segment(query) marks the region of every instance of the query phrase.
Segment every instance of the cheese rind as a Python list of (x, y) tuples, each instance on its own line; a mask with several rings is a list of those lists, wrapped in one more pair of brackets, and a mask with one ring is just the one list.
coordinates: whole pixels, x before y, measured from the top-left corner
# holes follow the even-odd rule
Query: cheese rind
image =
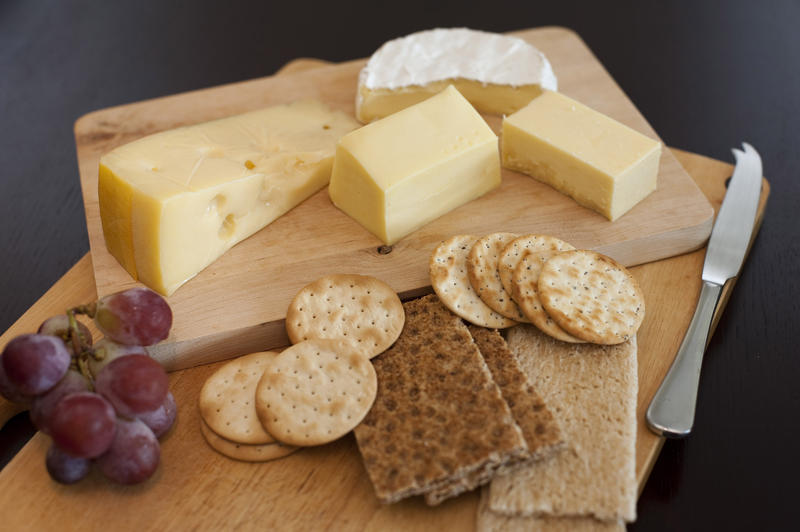
[(482, 195), (500, 184), (500, 169), (497, 137), (466, 99), (452, 86), (434, 97), (345, 135), (338, 143), (329, 191), (332, 202), (389, 246), (408, 234), (455, 208)]
[(504, 167), (525, 173), (553, 187), (591, 209), (614, 221), (656, 189), (661, 147), (660, 143), (630, 128), (559, 93), (546, 91), (524, 108), (503, 120), (502, 160)]
[(396, 89), (369, 89), (363, 86), (358, 87), (358, 95), (357, 118), (365, 124), (387, 116), (409, 106), (420, 102), (440, 92), (449, 85), (453, 85), (478, 110), (485, 113), (503, 115), (513, 113), (523, 107), (542, 92), (541, 86), (535, 84), (516, 86), (494, 84), (462, 79), (449, 79), (442, 81), (433, 82), (422, 86), (418, 85)]
[(102, 223), (107, 249), (134, 278), (163, 294), (169, 295), (234, 245), (262, 228), (326, 185), (329, 179), (336, 139), (359, 124), (343, 113), (332, 111), (320, 102), (306, 101), (273, 107), (219, 120), (158, 133), (119, 147), (104, 155), (100, 161), (98, 190)]
[(546, 57), (536, 48), (519, 38), (462, 28), (450, 29), (439, 28), (415, 33), (386, 43), (374, 53), (360, 74), (356, 102), (356, 117), (365, 123), (378, 119), (428, 98), (452, 84), (482, 113), (508, 114), (521, 108), (544, 89), (557, 90), (557, 80)]

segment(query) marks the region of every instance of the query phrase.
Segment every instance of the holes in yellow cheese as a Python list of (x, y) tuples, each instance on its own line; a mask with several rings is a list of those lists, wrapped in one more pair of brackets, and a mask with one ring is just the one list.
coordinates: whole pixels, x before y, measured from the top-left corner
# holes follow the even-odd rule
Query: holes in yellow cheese
[(228, 214), (225, 218), (219, 230), (219, 237), (222, 239), (227, 239), (231, 238), (234, 234), (236, 225), (235, 220), (233, 214)]

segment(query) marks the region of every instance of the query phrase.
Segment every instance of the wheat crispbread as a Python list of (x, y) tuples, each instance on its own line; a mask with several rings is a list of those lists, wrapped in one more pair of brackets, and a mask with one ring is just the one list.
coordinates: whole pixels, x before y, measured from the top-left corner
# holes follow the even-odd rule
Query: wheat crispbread
[[(501, 393), (522, 433), (528, 447), (528, 452), (519, 458), (508, 462), (497, 470), (495, 474), (505, 474), (524, 464), (534, 460), (545, 459), (562, 448), (564, 443), (560, 429), (557, 422), (536, 391), (530, 386), (526, 377), (508, 348), (505, 341), (498, 331), (468, 324), (468, 329)], [(457, 490), (466, 491), (484, 483), (473, 474), (425, 493), (426, 502), (433, 505), (449, 497), (450, 493)]]
[(509, 330), (507, 337), (509, 347), (533, 386), (558, 418), (568, 444), (567, 448), (550, 459), (531, 463), (507, 475), (495, 478), (490, 487), (490, 507), (492, 511), (510, 515), (592, 516), (602, 520), (634, 521), (637, 490), (635, 471), (637, 372), (636, 337), (621, 344), (606, 346), (591, 344), (569, 344), (551, 338), (532, 326), (522, 325)]
[(602, 521), (589, 517), (579, 517), (533, 516), (513, 516), (500, 514), (492, 511), (489, 507), (489, 487), (483, 487), (477, 513), (476, 532), (625, 532), (624, 522), (620, 520), (608, 521)]
[(512, 415), (519, 426), (527, 443), (531, 459), (541, 459), (560, 449), (565, 443), (558, 421), (535, 388), (531, 384), (514, 356), (509, 349), (505, 340), (498, 331), (470, 325), (468, 328), (506, 402), (511, 410)]
[[(392, 503), (405, 497), (451, 487), (443, 496), (453, 496), (489, 480), (495, 471), (511, 460), (519, 460), (528, 451), (525, 441), (466, 326), (433, 295), (404, 303), (406, 318), (404, 329), (394, 346), (373, 360), (379, 381), (378, 394), (371, 410), (354, 432), (365, 467), (378, 499), (385, 503)], [(467, 476), (473, 480), (469, 484), (459, 482)]]

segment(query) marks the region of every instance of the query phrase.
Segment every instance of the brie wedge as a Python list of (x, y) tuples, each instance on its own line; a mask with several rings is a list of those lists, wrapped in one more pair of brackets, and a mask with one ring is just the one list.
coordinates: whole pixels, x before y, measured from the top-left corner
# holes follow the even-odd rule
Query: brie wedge
[(557, 80), (549, 62), (542, 52), (524, 40), (514, 37), (462, 28), (426, 30), (387, 42), (374, 53), (360, 73), (356, 101), (356, 117), (363, 123), (371, 122), (417, 103), (441, 91), (450, 85), (454, 85), (478, 111), (493, 114), (510, 114), (522, 108), (545, 89), (557, 91)]

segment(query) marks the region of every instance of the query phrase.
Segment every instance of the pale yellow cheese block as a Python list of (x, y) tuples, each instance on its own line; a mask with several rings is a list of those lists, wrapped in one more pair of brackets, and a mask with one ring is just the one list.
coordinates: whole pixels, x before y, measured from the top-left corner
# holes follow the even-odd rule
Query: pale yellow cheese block
[(305, 101), (278, 106), (201, 124), (158, 133), (116, 148), (100, 158), (98, 191), (104, 236), (108, 250), (134, 278), (162, 294), (169, 295), (233, 246), (279, 217), (328, 183), (336, 140), (359, 125), (355, 120), (316, 101)]
[(655, 190), (661, 151), (661, 143), (632, 129), (557, 92), (545, 91), (524, 108), (503, 120), (502, 158), (504, 167), (528, 174), (568, 195), (581, 204), (614, 221)]
[(393, 243), (436, 218), (498, 186), (501, 179), (497, 137), (473, 107), (454, 87), (451, 86), (433, 97), (345, 135), (338, 144), (329, 190), (332, 202), (389, 246)]

